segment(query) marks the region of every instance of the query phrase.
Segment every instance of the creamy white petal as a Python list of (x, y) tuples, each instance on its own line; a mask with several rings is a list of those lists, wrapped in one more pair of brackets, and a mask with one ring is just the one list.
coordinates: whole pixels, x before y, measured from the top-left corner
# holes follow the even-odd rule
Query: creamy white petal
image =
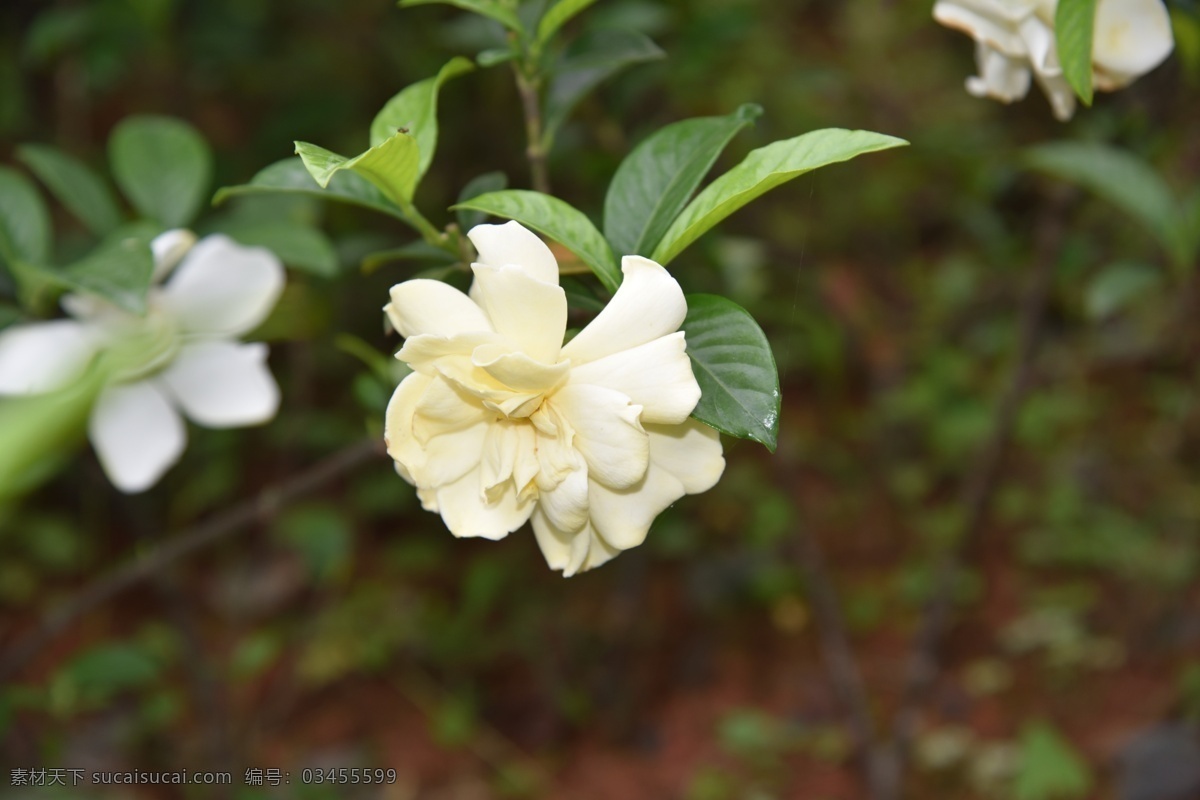
[(439, 374), (429, 379), (428, 386), (411, 412), (411, 429), (418, 442), (425, 444), (431, 436), (463, 428), (493, 418), (494, 414), (486, 410), (479, 404), (478, 399), (464, 393)]
[(556, 278), (553, 282), (536, 279), (521, 267), (477, 264), (473, 267), (475, 278), (473, 295), (492, 323), (492, 328), (505, 336), (514, 347), (536, 361), (552, 365), (557, 360), (566, 328), (567, 304), (564, 291), (557, 284)]
[(436, 489), (437, 504), (444, 522), (454, 535), (460, 537), (480, 537), (494, 540), (502, 538), (525, 523), (532, 513), (535, 503), (530, 499), (520, 500), (512, 483), (505, 484), (505, 489), (493, 502), (486, 499), (481, 482), (481, 469), (473, 469), (455, 482)]
[(196, 243), (196, 237), (194, 233), (185, 229), (172, 229), (161, 234), (153, 239), (150, 244), (154, 262), (152, 278), (152, 283), (159, 283), (172, 271), (182, 258)]
[(646, 427), (650, 443), (650, 459), (645, 477), (633, 486), (618, 491), (593, 481), (589, 489), (590, 520), (593, 527), (606, 542), (616, 549), (628, 549), (643, 542), (655, 518), (683, 495), (703, 492), (715, 485), (723, 471), (725, 464), (717, 431), (690, 419), (685, 425)]
[(590, 478), (613, 488), (628, 487), (641, 479), (645, 472), (649, 455), (648, 438), (639, 421), (641, 407), (630, 403), (629, 398), (618, 391), (590, 385), (568, 385), (557, 391), (548, 401), (574, 431), (572, 445), (587, 461)]
[(700, 399), (701, 391), (692, 371), (691, 362), (686, 354), (684, 332), (677, 332), (625, 351), (619, 352), (574, 368), (570, 372), (567, 384), (591, 384), (613, 389), (629, 397), (632, 402), (643, 407), (640, 419), (644, 423), (678, 424), (686, 419)]
[(550, 284), (557, 285), (559, 280), (557, 262), (549, 247), (534, 233), (515, 221), (497, 225), (479, 225), (473, 228), (467, 234), (479, 254), (479, 263), (495, 267), (510, 265), (520, 268), (532, 278)]
[(1025, 43), (1016, 29), (1017, 23), (1033, 13), (1033, 3), (974, 3), (961, 0), (943, 0), (935, 4), (933, 14), (935, 19), (944, 26), (966, 33), (978, 42), (986, 45), (1007, 55), (1021, 57), (1026, 55)]
[(549, 521), (545, 513), (539, 507), (534, 509), (530, 519), (537, 543), (549, 567), (555, 570), (564, 570), (570, 562), (573, 542), (576, 534), (556, 529)]
[(580, 530), (588, 520), (589, 498), (589, 485), (586, 466), (581, 464), (581, 468), (572, 471), (552, 489), (539, 492), (538, 505), (549, 523), (557, 530), (567, 532), (575, 532)]
[(105, 472), (116, 488), (126, 493), (142, 492), (155, 484), (166, 470), (178, 460), (186, 446), (186, 432), (183, 422), (165, 394), (149, 380), (137, 383), (107, 388), (99, 397), (89, 419), (89, 437)]
[(678, 330), (687, 313), (686, 301), (679, 285), (665, 268), (648, 259), (637, 256), (627, 256), (622, 259), (623, 282), (610, 302), (589, 324), (562, 349), (562, 357), (571, 361), (575, 367), (611, 354), (632, 348)]
[(230, 341), (201, 341), (184, 345), (172, 363), (158, 375), (176, 403), (191, 420), (205, 427), (216, 428), (238, 427), (262, 423), (274, 417), (278, 409), (280, 398), (279, 388), (267, 365), (268, 347), (260, 343), (247, 344)]
[(426, 279), (413, 279), (393, 286), (390, 291), (391, 302), (383, 308), (396, 330), (405, 337), (427, 334), (450, 337), (458, 334), (493, 331), (486, 316), (476, 303), (458, 289), (441, 281)]
[(1173, 50), (1174, 43), (1169, 13), (1161, 0), (1101, 0), (1097, 3), (1093, 52), (1093, 60), (1097, 70), (1097, 85), (1106, 90), (1118, 88), (1157, 67)]
[(275, 255), (264, 248), (243, 246), (222, 235), (211, 235), (204, 238), (189, 251), (162, 290), (160, 303), (175, 318), (181, 329), (187, 332), (231, 336), (244, 334), (260, 324), (275, 305), (284, 286), (285, 278), (283, 266)]
[(401, 382), (394, 392), (385, 412), (385, 428), (384, 435), (387, 451), (397, 464), (397, 470), (409, 483), (418, 484), (417, 478), (424, 466), (425, 457), (421, 444), (414, 435), (414, 414), (427, 389), (434, 379), (419, 373), (412, 373)]
[(1055, 117), (1060, 121), (1067, 121), (1072, 117), (1076, 107), (1076, 94), (1060, 71), (1056, 74), (1046, 74), (1040, 73), (1034, 70), (1034, 77), (1050, 103)]
[(535, 490), (530, 485), (538, 470), (535, 435), (531, 425), (503, 420), (498, 420), (488, 427), (481, 457), (481, 483), (486, 496), (494, 500), (504, 483), (511, 481), (514, 487), (525, 498), (530, 490)]
[(63, 319), (46, 322), (14, 325), (0, 332), (0, 394), (22, 395), (46, 392), (61, 388), (81, 374), (95, 353), (99, 344), (95, 331), (76, 321)]
[(548, 364), (534, 359), (522, 352), (507, 352), (497, 345), (484, 345), (475, 349), (472, 354), (472, 363), (486, 372), (502, 384), (514, 390), (524, 392), (543, 392), (552, 389), (565, 378), (570, 368), (570, 363)]
[[(594, 528), (590, 528), (586, 555), (573, 574), (590, 570), (606, 563), (619, 554), (620, 550), (610, 545), (600, 536), (596, 532)], [(564, 572), (564, 577), (572, 576)]]
[(457, 481), (464, 475), (473, 470), (477, 472), (480, 466), (487, 434), (491, 426), (483, 421), (465, 428), (432, 437), (424, 447), (425, 463), (418, 479), (421, 484), (437, 488)]

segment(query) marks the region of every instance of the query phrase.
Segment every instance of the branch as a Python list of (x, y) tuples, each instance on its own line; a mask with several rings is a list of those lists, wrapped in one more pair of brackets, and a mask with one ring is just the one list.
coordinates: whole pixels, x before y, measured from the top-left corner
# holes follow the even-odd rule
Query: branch
[(531, 179), (534, 190), (544, 194), (551, 194), (548, 170), (546, 145), (540, 103), (540, 77), (528, 77), (519, 65), (514, 65), (517, 87), (522, 103), (527, 141), (526, 152), (531, 171)]
[(948, 625), (957, 581), (970, 555), (980, 540), (1019, 412), (1029, 389), (1032, 366), (1040, 340), (1054, 274), (1063, 237), (1063, 217), (1070, 193), (1055, 193), (1043, 212), (1038, 229), (1032, 275), (1022, 300), (1020, 326), (1016, 359), (994, 417), (991, 433), (963, 486), (960, 504), (966, 511), (962, 529), (955, 544), (946, 550), (937, 569), (933, 591), (925, 607), (920, 625), (911, 647), (900, 704), (894, 719), (892, 747), (884, 767), (886, 790), (880, 797), (890, 800), (901, 796), (906, 761), (916, 732), (920, 708), (940, 672), (939, 653)]
[(374, 441), (365, 441), (348, 446), (291, 479), (275, 486), (211, 519), (187, 529), (154, 548), (89, 583), (54, 610), (46, 614), (37, 626), (9, 646), (0, 662), (0, 681), (8, 680), (22, 669), (43, 648), (69, 627), (78, 618), (177, 561), (236, 532), (256, 520), (271, 518), (287, 505), (382, 453), (381, 444)]

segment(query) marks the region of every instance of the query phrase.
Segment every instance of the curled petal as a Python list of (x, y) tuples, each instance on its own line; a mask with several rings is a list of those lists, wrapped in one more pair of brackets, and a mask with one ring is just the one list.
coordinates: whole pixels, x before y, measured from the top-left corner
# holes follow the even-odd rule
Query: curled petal
[(425, 461), (423, 470), (417, 477), (420, 484), (438, 488), (456, 481), (469, 472), (478, 470), (481, 462), (484, 445), (490, 427), (485, 421), (468, 427), (432, 437), (424, 448)]
[(493, 331), (485, 314), (473, 300), (454, 287), (441, 281), (426, 279), (413, 279), (393, 286), (390, 291), (391, 302), (383, 308), (395, 329), (406, 338), (419, 335), (430, 334), (443, 337), (450, 337), (460, 334)]
[(614, 488), (629, 487), (645, 475), (649, 454), (648, 438), (639, 421), (641, 407), (630, 403), (629, 398), (618, 391), (590, 385), (568, 385), (557, 391), (549, 401), (574, 432), (572, 445), (587, 462), (590, 477), (595, 481)]
[(66, 319), (40, 323), (14, 325), (0, 333), (0, 394), (20, 395), (46, 392), (61, 388), (81, 373), (95, 354), (99, 344), (97, 333), (81, 323)]
[(570, 472), (552, 489), (540, 492), (538, 500), (539, 508), (546, 516), (547, 521), (557, 530), (565, 532), (578, 532), (588, 522), (589, 496), (589, 483), (585, 464)]
[(246, 344), (229, 341), (204, 341), (184, 345), (175, 359), (159, 376), (175, 401), (188, 417), (198, 424), (212, 428), (227, 428), (258, 424), (273, 418), (279, 406), (279, 389), (266, 363), (268, 348), (260, 343)]
[(568, 380), (569, 384), (590, 384), (613, 389), (629, 397), (632, 402), (643, 407), (640, 419), (644, 423), (678, 424), (685, 421), (700, 399), (701, 391), (692, 371), (691, 362), (686, 354), (684, 332), (677, 332), (628, 350), (616, 353), (572, 369)]
[(555, 387), (567, 374), (570, 367), (570, 363), (548, 364), (536, 360), (521, 352), (507, 352), (495, 345), (485, 345), (475, 349), (472, 355), (472, 363), (486, 372), (502, 384), (514, 390), (522, 392), (545, 392)]
[(89, 437), (105, 472), (116, 488), (125, 493), (137, 493), (152, 487), (167, 469), (179, 459), (186, 445), (186, 432), (182, 421), (165, 394), (150, 380), (132, 384), (109, 387), (100, 396), (89, 418)]
[(495, 416), (486, 411), (470, 396), (461, 391), (439, 374), (428, 381), (427, 387), (412, 410), (411, 430), (419, 443), (424, 444), (433, 436), (464, 428)]
[(493, 329), (507, 338), (513, 347), (534, 360), (551, 365), (557, 360), (566, 328), (567, 304), (564, 291), (555, 282), (539, 281), (522, 268), (513, 266), (496, 267), (477, 263), (473, 268), (475, 276), (473, 296), (491, 321)]
[(1172, 52), (1174, 44), (1169, 14), (1161, 0), (1100, 0), (1096, 9), (1093, 59), (1097, 72), (1097, 85), (1106, 90), (1118, 88), (1157, 67)]
[(479, 225), (473, 228), (467, 234), (479, 254), (479, 263), (493, 267), (516, 266), (535, 280), (554, 285), (558, 285), (558, 268), (556, 260), (549, 248), (536, 234), (514, 221), (497, 225)]
[(275, 255), (264, 248), (243, 246), (222, 235), (209, 235), (192, 247), (161, 291), (161, 302), (185, 332), (239, 337), (262, 323), (275, 305), (284, 286), (285, 278), (283, 266)]
[(490, 500), (483, 491), (480, 468), (468, 472), (456, 481), (436, 489), (437, 506), (446, 525), (456, 537), (480, 537), (490, 539), (501, 539), (524, 524), (532, 513), (535, 503), (531, 498), (521, 499), (511, 483), (505, 483), (498, 497)]
[(1007, 103), (1023, 98), (1027, 95), (1031, 82), (1031, 72), (1027, 61), (1022, 58), (1012, 58), (980, 42), (977, 46), (976, 59), (980, 75), (967, 78), (966, 85), (967, 92), (976, 97), (989, 97)]
[(1023, 57), (1027, 55), (1026, 45), (1017, 29), (1018, 23), (1032, 15), (1034, 10), (1033, 2), (996, 2), (992, 0), (941, 0), (935, 4), (933, 13), (935, 20), (945, 26), (962, 32), (970, 36), (977, 42), (1011, 57)]
[(154, 262), (152, 281), (156, 283), (160, 282), (172, 271), (182, 258), (196, 244), (196, 235), (190, 231), (185, 229), (171, 229), (154, 238), (150, 244)]
[(416, 476), (423, 470), (425, 457), (421, 442), (414, 436), (414, 415), (419, 403), (434, 379), (422, 374), (414, 372), (406, 377), (393, 393), (385, 413), (385, 428), (384, 435), (388, 454), (394, 459), (398, 473), (410, 483), (417, 484)]
[(622, 259), (623, 281), (610, 303), (574, 338), (562, 350), (562, 357), (568, 359), (576, 366), (644, 344), (678, 330), (687, 313), (686, 301), (679, 285), (666, 269), (654, 262), (639, 256), (627, 256)]

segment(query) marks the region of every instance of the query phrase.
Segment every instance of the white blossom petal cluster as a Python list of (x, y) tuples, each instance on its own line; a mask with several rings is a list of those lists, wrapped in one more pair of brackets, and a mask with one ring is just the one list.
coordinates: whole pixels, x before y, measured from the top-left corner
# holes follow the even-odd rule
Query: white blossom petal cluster
[(414, 370), (396, 389), (387, 411), (385, 437), (398, 473), (415, 486), (425, 509), (439, 513), (453, 535), (500, 539), (529, 521), (549, 566), (569, 576), (599, 565), (642, 542), (657, 515), (682, 496), (711, 489), (725, 469), (718, 432), (688, 417), (701, 397), (679, 328), (688, 310), (680, 286), (661, 265), (634, 255), (622, 259), (623, 284), (596, 318), (564, 346), (567, 304), (553, 253), (536, 235), (515, 222), (474, 227), (468, 235), (479, 253), (470, 295), (439, 281), (415, 279), (394, 286), (385, 312), (406, 341), (396, 356)]
[[(1034, 78), (1050, 101), (1055, 117), (1065, 121), (1073, 115), (1076, 102), (1074, 93), (1063, 73), (1058, 57), (1055, 34), (1056, 0), (937, 0), (933, 15), (938, 22), (968, 34), (976, 41), (976, 58), (979, 74), (966, 79), (966, 90), (976, 97), (990, 97), (1006, 103), (1025, 97)], [(1172, 51), (1174, 44), (1168, 11), (1161, 0), (1097, 0), (1093, 45), (1093, 83), (1097, 89), (1111, 91), (1122, 87), (1159, 65)]]
[(146, 314), (139, 316), (118, 308), (100, 297), (68, 293), (60, 301), (69, 318), (46, 322), (14, 325), (0, 333), (0, 395), (26, 395), (53, 391), (76, 381), (97, 353), (135, 339), (149, 343), (142, 358), (104, 388), (89, 416), (88, 433), (100, 462), (111, 482), (124, 493), (148, 490), (179, 458), (186, 447), (186, 429), (180, 413), (205, 428), (231, 428), (263, 423), (276, 415), (280, 391), (266, 364), (267, 345), (241, 342), (237, 339), (260, 324), (275, 305), (286, 279), (281, 262), (266, 249), (245, 247), (219, 234), (197, 241), (191, 232), (175, 229), (153, 240), (155, 284), (149, 290)]

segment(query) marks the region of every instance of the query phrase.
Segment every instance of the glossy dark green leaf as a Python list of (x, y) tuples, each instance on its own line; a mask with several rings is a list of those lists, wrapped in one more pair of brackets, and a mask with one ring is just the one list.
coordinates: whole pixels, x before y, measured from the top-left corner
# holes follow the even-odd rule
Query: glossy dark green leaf
[(683, 325), (694, 374), (703, 394), (692, 416), (725, 434), (762, 443), (773, 452), (776, 446), (781, 399), (777, 367), (766, 336), (750, 314), (735, 303), (721, 296), (704, 294), (687, 295), (688, 312)]
[(455, 57), (442, 67), (437, 75), (407, 87), (388, 101), (374, 119), (370, 127), (370, 144), (374, 147), (382, 144), (403, 128), (417, 142), (418, 160), (416, 181), (419, 182), (429, 168), (436, 150), (438, 135), (437, 110), (438, 93), (442, 84), (449, 79), (474, 69), (474, 64), (466, 58)]
[(287, 158), (265, 167), (253, 177), (249, 183), (221, 188), (214, 197), (213, 204), (221, 204), (230, 197), (269, 194), (293, 194), (352, 204), (405, 220), (404, 214), (399, 206), (386, 198), (380, 190), (363, 177), (352, 172), (340, 172), (332, 176), (326, 187), (318, 185), (300, 158)]
[(101, 236), (113, 231), (121, 222), (121, 215), (115, 198), (111, 190), (99, 176), (81, 161), (54, 147), (36, 144), (28, 144), (17, 148), (17, 158), (26, 165), (64, 206), (92, 232)]
[(1091, 105), (1093, 97), (1092, 51), (1097, 0), (1059, 0), (1055, 14), (1055, 33), (1059, 63), (1068, 82), (1085, 105)]
[(761, 114), (761, 108), (747, 103), (729, 116), (697, 118), (668, 125), (645, 139), (628, 155), (617, 169), (606, 195), (604, 211), (604, 234), (616, 252), (624, 255), (651, 253), (671, 224), (686, 204), (723, 149), (738, 131), (750, 124)]
[(192, 126), (175, 118), (149, 115), (128, 117), (117, 125), (110, 136), (108, 146), (113, 175), (119, 187), (143, 217), (157, 221), (169, 228), (186, 226), (192, 221), (208, 194), (212, 168), (212, 155), (206, 142)]
[(519, 34), (524, 34), (524, 28), (514, 9), (515, 3), (506, 3), (499, 0), (400, 0), (399, 4), (401, 8), (433, 4), (446, 4), (490, 18), (500, 23), (505, 27)]
[(545, 126), (544, 143), (548, 150), (552, 146), (556, 133), (582, 98), (598, 84), (625, 68), (640, 63), (665, 57), (663, 51), (647, 37), (635, 31), (602, 29), (580, 37), (571, 47), (554, 70), (545, 99)]
[(1116, 206), (1141, 224), (1156, 237), (1180, 272), (1188, 269), (1195, 254), (1190, 222), (1183, 214), (1179, 200), (1164, 180), (1151, 166), (1128, 152), (1104, 144), (1076, 142), (1056, 142), (1033, 147), (1025, 152), (1025, 162), (1033, 168), (1089, 189)]
[(397, 248), (370, 253), (363, 258), (361, 266), (364, 273), (369, 273), (373, 272), (385, 264), (401, 261), (412, 262), (422, 265), (430, 265), (447, 266), (456, 262), (455, 257), (445, 249), (418, 240)]
[[(506, 189), (508, 182), (506, 174), (499, 171), (495, 171), (482, 174), (474, 178), (465, 185), (459, 194), (458, 203), (463, 203), (477, 196)], [(483, 212), (461, 209), (456, 214), (461, 231), (466, 232), (476, 225), (481, 224), (486, 216)]]
[(51, 232), (49, 216), (45, 203), (33, 184), (21, 174), (9, 168), (0, 166), (0, 256), (11, 265), (18, 261), (40, 264), (47, 262), (50, 258)]
[(336, 173), (347, 169), (369, 180), (392, 202), (402, 207), (410, 204), (415, 190), (418, 174), (419, 154), (415, 138), (403, 133), (396, 133), (390, 138), (359, 155), (349, 159), (313, 144), (296, 141), (296, 151), (311, 175), (322, 188), (326, 188)]
[(610, 291), (615, 291), (621, 280), (621, 274), (607, 242), (586, 215), (558, 198), (529, 190), (507, 190), (481, 195), (454, 206), (454, 210), (466, 208), (517, 221), (549, 238), (558, 242), (578, 256), (599, 278)]
[(665, 265), (700, 236), (738, 209), (773, 188), (820, 167), (848, 160), (862, 154), (908, 144), (902, 139), (862, 130), (822, 129), (753, 150), (742, 162), (715, 180), (696, 196), (674, 221), (655, 249), (652, 259)]
[(219, 230), (244, 245), (264, 247), (272, 251), (288, 266), (322, 277), (334, 277), (338, 271), (338, 259), (334, 247), (325, 234), (310, 226), (284, 221), (238, 221), (234, 220), (220, 226)]

